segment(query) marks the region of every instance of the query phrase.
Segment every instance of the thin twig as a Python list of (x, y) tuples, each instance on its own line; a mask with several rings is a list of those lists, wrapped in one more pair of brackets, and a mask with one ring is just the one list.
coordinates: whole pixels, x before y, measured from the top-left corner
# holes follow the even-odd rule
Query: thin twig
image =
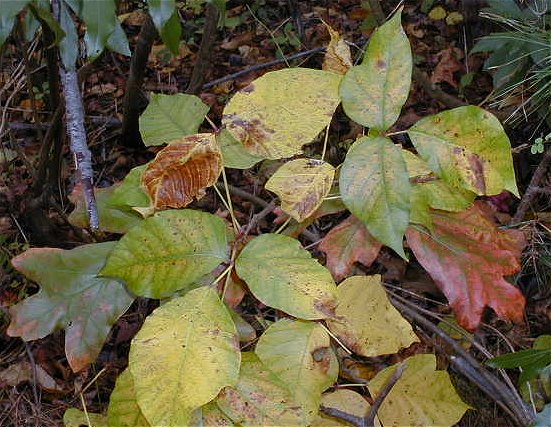
[(365, 418), (364, 423), (364, 427), (374, 427), (375, 423), (375, 419), (376, 415), (384, 400), (388, 395), (396, 383), (401, 377), (403, 373), (407, 366), (407, 361), (399, 364), (397, 368), (394, 372), (392, 376), (388, 379), (374, 401), (367, 416)]

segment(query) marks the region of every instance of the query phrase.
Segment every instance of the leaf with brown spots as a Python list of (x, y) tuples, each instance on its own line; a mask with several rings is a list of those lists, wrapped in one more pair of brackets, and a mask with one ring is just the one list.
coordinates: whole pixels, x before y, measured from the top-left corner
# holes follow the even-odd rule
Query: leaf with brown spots
[(71, 250), (65, 250), (54, 248), (32, 248), (13, 259), (12, 263), (16, 269), (41, 286), (40, 291), (10, 308), (11, 321), (7, 333), (11, 336), (18, 336), (27, 341), (43, 338), (58, 329), (65, 328), (65, 350), (69, 364), (75, 372), (82, 370), (96, 359), (114, 323), (128, 308), (134, 299), (120, 282), (110, 279), (96, 277), (114, 246), (114, 241), (80, 246)]
[(371, 265), (376, 258), (382, 246), (382, 244), (371, 235), (363, 223), (352, 214), (348, 218), (330, 230), (318, 246), (318, 249), (326, 254), (326, 267), (330, 270), (333, 275), (334, 279), (338, 282), (345, 278), (350, 272), (354, 263), (359, 262), (368, 267)]
[(498, 315), (516, 322), (523, 322), (525, 299), (520, 291), (503, 278), (520, 271), (520, 256), (525, 243), (524, 235), (518, 230), (499, 230), (494, 223), (477, 204), (466, 211), (454, 213), (440, 211), (432, 211), (432, 220), (435, 229), (430, 233), (410, 227), (406, 233), (408, 243), (419, 262), (431, 276), (437, 285), (447, 297), (460, 325), (469, 330), (474, 330), (479, 324), (486, 305), (495, 310)]
[(340, 74), (345, 74), (353, 65), (349, 46), (348, 45), (338, 32), (322, 20), (330, 35), (331, 39), (326, 51), (322, 68), (324, 70), (331, 71)]
[(142, 177), (142, 182), (153, 201), (155, 209), (174, 208), (181, 208), (202, 197), (206, 188), (215, 184), (222, 170), (222, 158), (214, 134), (197, 134), (185, 137), (178, 141), (173, 142), (159, 152), (154, 160), (150, 162)]

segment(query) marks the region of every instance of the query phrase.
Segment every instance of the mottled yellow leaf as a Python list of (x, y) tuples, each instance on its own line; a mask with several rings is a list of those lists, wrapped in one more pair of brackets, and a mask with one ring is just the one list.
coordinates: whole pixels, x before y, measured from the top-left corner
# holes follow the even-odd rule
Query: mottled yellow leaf
[[(322, 397), (321, 406), (330, 409), (335, 409), (357, 417), (365, 417), (369, 412), (370, 406), (366, 399), (359, 394), (349, 389), (339, 389), (333, 392), (325, 393)], [(340, 427), (342, 426), (349, 427), (350, 424), (340, 419), (332, 417), (321, 412), (312, 425), (312, 427)], [(376, 417), (375, 422), (375, 427), (380, 427), (380, 423)]]

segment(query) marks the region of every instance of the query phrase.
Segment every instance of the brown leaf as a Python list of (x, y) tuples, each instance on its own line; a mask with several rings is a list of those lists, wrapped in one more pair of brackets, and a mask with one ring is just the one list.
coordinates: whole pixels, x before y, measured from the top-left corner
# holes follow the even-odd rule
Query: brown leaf
[(436, 83), (445, 82), (451, 85), (453, 87), (457, 89), (458, 85), (453, 73), (464, 70), (463, 64), (458, 59), (462, 57), (463, 53), (460, 49), (450, 46), (449, 48), (440, 52), (440, 59), (431, 76), (431, 83)]
[(142, 177), (142, 183), (146, 188), (153, 202), (156, 209), (171, 208), (182, 208), (204, 195), (204, 189), (215, 184), (221, 172), (222, 164), (220, 151), (217, 145), (214, 134), (197, 134), (184, 137), (180, 140), (172, 142), (159, 152), (156, 157), (149, 165)]
[(456, 213), (440, 211), (433, 211), (432, 216), (434, 227), (432, 234), (410, 227), (406, 233), (408, 243), (420, 264), (424, 267), (448, 299), (460, 325), (469, 330), (473, 330), (479, 325), (485, 306), (493, 308), (498, 315), (516, 322), (523, 321), (525, 300), (521, 292), (502, 277), (519, 272), (521, 251), (525, 245), (524, 234), (516, 230), (499, 230), (479, 205), (475, 204), (468, 210)]
[(327, 234), (317, 248), (327, 254), (326, 266), (331, 272), (337, 282), (349, 275), (353, 264), (356, 262), (360, 262), (366, 266), (370, 266), (376, 258), (382, 246), (368, 231), (364, 224), (357, 218), (351, 215)]
[(323, 21), (322, 21), (330, 34), (331, 40), (327, 48), (322, 68), (324, 70), (330, 71), (341, 74), (345, 74), (349, 68), (353, 66), (350, 50), (350, 48), (340, 34)]

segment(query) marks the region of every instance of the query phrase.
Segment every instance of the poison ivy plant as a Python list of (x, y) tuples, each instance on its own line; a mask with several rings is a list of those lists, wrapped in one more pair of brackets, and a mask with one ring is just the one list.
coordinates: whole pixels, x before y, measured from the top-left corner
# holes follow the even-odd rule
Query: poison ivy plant
[[(42, 292), (14, 306), (10, 332), (34, 340), (59, 327), (74, 328), (71, 303), (89, 289), (102, 288), (102, 298), (88, 300), (83, 312), (93, 319), (105, 317), (101, 337), (73, 369), (81, 369), (97, 354), (111, 324), (132, 300), (121, 283), (138, 296), (162, 299), (162, 304), (147, 319), (130, 346), (129, 368), (120, 376), (112, 396), (107, 418), (108, 426), (131, 425), (335, 425), (318, 411), (322, 404), (364, 418), (370, 407), (349, 389), (322, 395), (337, 383), (343, 359), (337, 345), (361, 358), (393, 354), (417, 341), (412, 328), (389, 301), (379, 275), (350, 277), (355, 261), (367, 266), (375, 261), (383, 244), (404, 258), (415, 256), (448, 298), (460, 325), (475, 330), (486, 307), (513, 321), (522, 321), (524, 302), (521, 292), (504, 278), (518, 271), (523, 239), (518, 231), (499, 229), (475, 199), (476, 195), (493, 195), (506, 190), (517, 195), (508, 137), (495, 117), (475, 106), (463, 107), (421, 119), (407, 131), (417, 153), (396, 144), (391, 131), (410, 92), (412, 63), (411, 48), (400, 23), (401, 10), (374, 33), (361, 64), (354, 67), (340, 36), (333, 31), (323, 71), (295, 67), (267, 73), (234, 95), (223, 110), (222, 128), (212, 133), (197, 133), (208, 109), (197, 98), (179, 95), (155, 96), (142, 119), (142, 132), (150, 145), (167, 144), (152, 162), (134, 171), (118, 186), (105, 190), (99, 204), (110, 230), (126, 233), (115, 243), (106, 243), (101, 257), (85, 246), (69, 252), (80, 256), (77, 271), (38, 274), (21, 266), (20, 271), (42, 284)], [(383, 425), (454, 425), (468, 408), (454, 391), (447, 372), (436, 370), (435, 356), (417, 354), (403, 361), (408, 365), (377, 413)], [(293, 218), (289, 227), (251, 237), (252, 224), (240, 226), (229, 199), (222, 200), (227, 212), (219, 215), (183, 208), (206, 194), (226, 168), (248, 169), (268, 158), (282, 164), (263, 187), (278, 195), (282, 210)], [(341, 101), (347, 116), (370, 129), (354, 142), (341, 165), (331, 164), (312, 147), (303, 149), (326, 131), (325, 145), (335, 144), (329, 136), (332, 117)], [(340, 213), (346, 208), (351, 214), (322, 238), (318, 249), (326, 254), (325, 266), (295, 237), (326, 213)], [(173, 2), (149, 2), (150, 10), (161, 33), (174, 17)], [(389, 366), (368, 383), (371, 395), (376, 397), (399, 366)], [(25, 312), (24, 308), (43, 300), (48, 293), (48, 312), (59, 314), (55, 322), (41, 311)], [(65, 254), (57, 263), (67, 266), (66, 252), (49, 248), (37, 250), (39, 254)], [(69, 1), (72, 11), (84, 5), (77, 1)], [(31, 256), (13, 259), (17, 267)], [(66, 350), (74, 360), (75, 343)], [(95, 47), (106, 37), (95, 34)], [(257, 321), (248, 325), (250, 309)], [(79, 221), (79, 210), (70, 219)], [(105, 314), (117, 302), (117, 309)]]

